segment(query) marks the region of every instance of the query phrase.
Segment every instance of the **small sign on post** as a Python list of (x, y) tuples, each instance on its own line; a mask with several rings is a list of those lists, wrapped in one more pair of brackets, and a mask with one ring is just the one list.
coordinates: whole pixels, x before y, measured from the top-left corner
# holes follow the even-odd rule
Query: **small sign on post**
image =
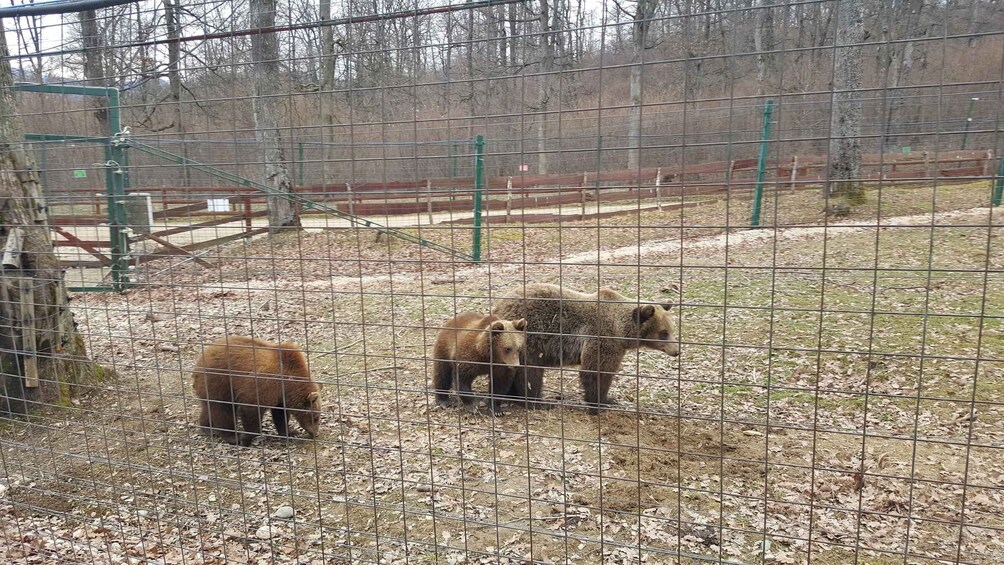
[(229, 199), (223, 198), (225, 199), (207, 199), (207, 208), (209, 212), (230, 212), (231, 205)]
[(907, 154), (909, 154), (911, 151), (911, 147), (909, 146), (904, 146), (902, 149), (902, 153)]
[(78, 179), (80, 179), (87, 178), (87, 174), (86, 170), (77, 169), (79, 170), (73, 170), (73, 178)]
[(518, 169), (520, 173), (521, 172), (525, 172), (529, 171), (529, 165), (525, 164), (521, 164)]

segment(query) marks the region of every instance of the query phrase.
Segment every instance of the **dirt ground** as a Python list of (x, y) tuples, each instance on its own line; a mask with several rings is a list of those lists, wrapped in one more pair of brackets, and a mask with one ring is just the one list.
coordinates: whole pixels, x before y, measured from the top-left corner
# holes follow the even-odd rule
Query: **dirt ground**
[[(91, 354), (119, 377), (86, 387), (69, 407), (45, 407), (26, 420), (0, 423), (0, 554), (9, 562), (122, 563), (877, 563), (997, 563), (1004, 552), (1004, 403), (1004, 258), (1002, 214), (987, 207), (988, 191), (972, 186), (885, 190), (838, 224), (824, 224), (819, 205), (803, 192), (768, 200), (766, 229), (741, 230), (749, 202), (719, 201), (687, 209), (556, 225), (489, 226), (485, 265), (462, 264), (435, 252), (353, 229), (291, 234), (231, 244), (206, 257), (214, 269), (162, 261), (133, 274), (141, 284), (124, 294), (76, 294), (72, 303)], [(632, 296), (681, 304), (676, 311), (684, 354), (676, 360), (651, 352), (629, 354), (613, 392), (621, 404), (597, 417), (586, 414), (574, 369), (549, 371), (545, 385), (550, 411), (511, 407), (498, 419), (433, 405), (428, 353), (440, 324), (459, 310), (482, 309), (525, 282), (555, 282), (584, 291), (606, 286)], [(189, 372), (202, 345), (230, 333), (298, 343), (306, 350), (326, 408), (321, 437), (314, 441), (265, 435), (247, 449), (221, 444), (197, 433)], [(460, 248), (471, 240), (466, 228), (430, 226), (415, 233)]]

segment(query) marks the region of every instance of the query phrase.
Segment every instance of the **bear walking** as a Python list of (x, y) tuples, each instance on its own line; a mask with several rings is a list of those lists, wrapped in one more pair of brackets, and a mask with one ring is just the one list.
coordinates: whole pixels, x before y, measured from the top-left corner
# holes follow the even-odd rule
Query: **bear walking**
[(513, 373), (510, 369), (517, 366), (525, 343), (526, 320), (521, 319), (513, 321), (471, 312), (464, 312), (445, 323), (437, 338), (434, 349), (434, 383), (437, 405), (444, 406), (449, 403), (449, 393), (455, 379), (458, 392), (464, 407), (469, 412), (476, 413), (477, 409), (471, 386), (475, 378), (482, 375), (490, 374), (493, 399), (491, 403), (492, 414), (501, 415), (501, 400), (498, 395), (510, 389)]
[[(278, 344), (243, 336), (233, 336), (216, 340), (199, 355), (193, 374), (193, 384), (196, 396), (201, 399), (199, 425), (210, 434), (218, 434), (228, 443), (248, 446), (261, 431), (262, 412), (270, 410), (278, 435), (289, 435), (289, 419), (291, 414), (312, 438), (318, 434), (321, 410), (318, 385), (311, 378), (305, 358), (297, 346), (288, 343)], [(243, 434), (236, 431), (236, 417), (239, 416), (243, 427)]]
[(668, 313), (670, 304), (641, 304), (610, 289), (601, 289), (595, 294), (585, 294), (550, 284), (532, 284), (525, 287), (518, 297), (504, 299), (496, 303), (493, 314), (503, 318), (525, 318), (527, 322), (526, 345), (522, 366), (516, 369), (508, 395), (527, 399), (529, 406), (541, 397), (544, 369), (554, 367), (579, 366), (585, 400), (594, 415), (602, 405), (616, 404), (608, 395), (612, 381), (628, 351), (641, 348), (661, 351), (676, 358), (680, 353), (673, 321)]

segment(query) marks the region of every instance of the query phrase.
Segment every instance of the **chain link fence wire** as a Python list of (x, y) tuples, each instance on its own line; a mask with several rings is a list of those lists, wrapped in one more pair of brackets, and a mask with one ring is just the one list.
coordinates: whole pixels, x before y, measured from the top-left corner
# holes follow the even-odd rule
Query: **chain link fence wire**
[[(1004, 182), (1004, 12), (999, 2), (544, 0), (509, 2), (218, 0), (187, 3), (143, 1), (72, 13), (19, 12), (2, 20), (11, 73), (4, 85), (4, 174), (0, 204), (5, 250), (0, 300), (0, 555), (7, 563), (645, 563), (996, 564), (1004, 554), (1004, 228), (1000, 203)], [(199, 416), (208, 390), (192, 385), (199, 357), (239, 432), (263, 431), (243, 447), (207, 435)], [(506, 367), (503, 341), (519, 332), (490, 332), (491, 312), (507, 321), (527, 320), (518, 368)], [(464, 359), (473, 378), (474, 410), (465, 410), (455, 392), (470, 376), (444, 381), (435, 358)], [(319, 434), (309, 438), (312, 389), (285, 342), (297, 346), (319, 388)], [(115, 89), (121, 98), (26, 90), (15, 83)], [(263, 340), (226, 358), (211, 344), (229, 335)], [(452, 331), (449, 320), (468, 310), (478, 331)], [(251, 360), (259, 372), (249, 380), (220, 378)], [(556, 292), (565, 289), (562, 300), (512, 301)], [(761, 212), (753, 228), (754, 187)]]

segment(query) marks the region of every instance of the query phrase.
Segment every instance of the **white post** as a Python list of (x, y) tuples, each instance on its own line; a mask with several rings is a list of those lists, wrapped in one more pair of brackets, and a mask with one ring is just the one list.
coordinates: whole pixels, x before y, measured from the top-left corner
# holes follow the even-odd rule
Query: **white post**
[(507, 194), (506, 209), (506, 213), (507, 221), (511, 214), (512, 200), (512, 178), (510, 175), (507, 179)]
[(655, 195), (658, 209), (660, 212), (663, 210), (661, 200), (661, 166), (657, 170), (657, 174), (655, 178)]

